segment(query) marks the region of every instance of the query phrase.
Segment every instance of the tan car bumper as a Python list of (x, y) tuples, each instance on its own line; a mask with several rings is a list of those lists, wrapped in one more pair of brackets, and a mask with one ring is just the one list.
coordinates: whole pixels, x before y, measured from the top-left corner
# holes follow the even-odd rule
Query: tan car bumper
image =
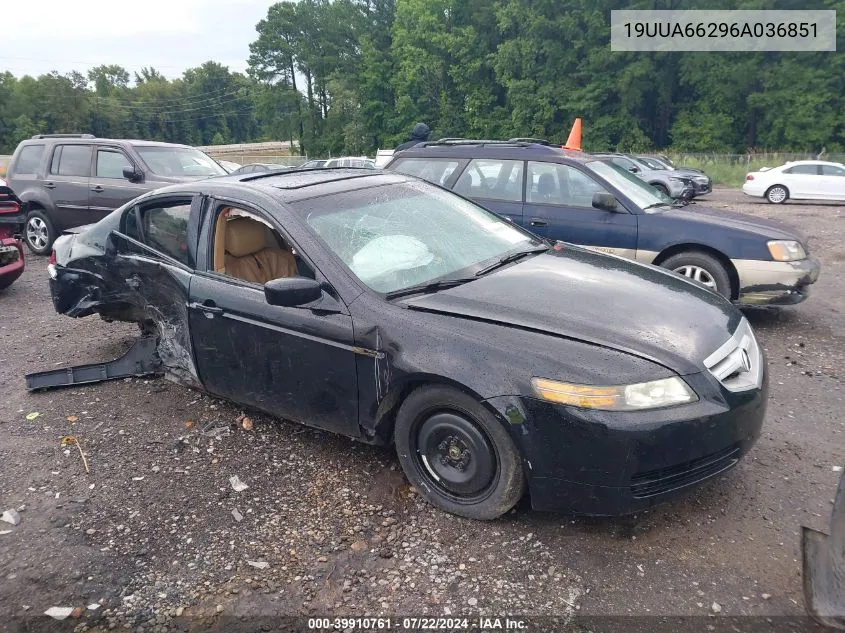
[(817, 281), (820, 270), (820, 263), (816, 258), (810, 257), (793, 262), (784, 262), (753, 260), (731, 260), (738, 274), (740, 288), (738, 303), (742, 305), (788, 305), (800, 303), (808, 297), (810, 285)]

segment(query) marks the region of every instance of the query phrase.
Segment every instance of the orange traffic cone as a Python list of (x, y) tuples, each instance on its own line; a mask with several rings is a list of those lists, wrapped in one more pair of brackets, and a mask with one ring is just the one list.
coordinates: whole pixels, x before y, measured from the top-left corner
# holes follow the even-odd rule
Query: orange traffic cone
[(566, 144), (561, 147), (564, 149), (578, 151), (582, 151), (581, 145), (582, 137), (582, 120), (580, 117), (575, 119)]

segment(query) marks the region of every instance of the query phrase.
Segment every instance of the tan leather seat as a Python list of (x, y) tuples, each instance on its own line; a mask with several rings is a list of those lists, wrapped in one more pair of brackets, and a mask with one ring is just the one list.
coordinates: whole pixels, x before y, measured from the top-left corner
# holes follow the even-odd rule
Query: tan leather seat
[(291, 252), (277, 247), (268, 246), (267, 233), (264, 224), (245, 217), (237, 217), (226, 220), (225, 239), (225, 274), (236, 278), (255, 283), (263, 284), (271, 280), (283, 277), (292, 277), (297, 275), (297, 267), (295, 258)]

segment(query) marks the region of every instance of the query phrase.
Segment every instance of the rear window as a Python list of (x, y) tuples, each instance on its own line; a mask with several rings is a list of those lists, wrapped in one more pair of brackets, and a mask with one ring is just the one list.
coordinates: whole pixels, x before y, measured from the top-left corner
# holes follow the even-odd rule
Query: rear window
[(785, 170), (785, 173), (791, 174), (804, 175), (819, 175), (819, 166), (812, 164), (810, 165), (798, 165), (791, 168)]
[(36, 174), (42, 157), (44, 152), (44, 144), (32, 144), (23, 147), (18, 155), (16, 162), (10, 170), (10, 174), (13, 173), (16, 175), (21, 174)]

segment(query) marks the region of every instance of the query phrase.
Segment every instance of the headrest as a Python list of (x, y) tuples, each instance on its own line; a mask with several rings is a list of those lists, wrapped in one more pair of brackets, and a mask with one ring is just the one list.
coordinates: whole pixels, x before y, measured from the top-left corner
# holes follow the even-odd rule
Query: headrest
[(226, 220), (225, 251), (235, 257), (241, 257), (256, 253), (267, 247), (265, 228), (263, 224), (249, 218), (239, 217)]

